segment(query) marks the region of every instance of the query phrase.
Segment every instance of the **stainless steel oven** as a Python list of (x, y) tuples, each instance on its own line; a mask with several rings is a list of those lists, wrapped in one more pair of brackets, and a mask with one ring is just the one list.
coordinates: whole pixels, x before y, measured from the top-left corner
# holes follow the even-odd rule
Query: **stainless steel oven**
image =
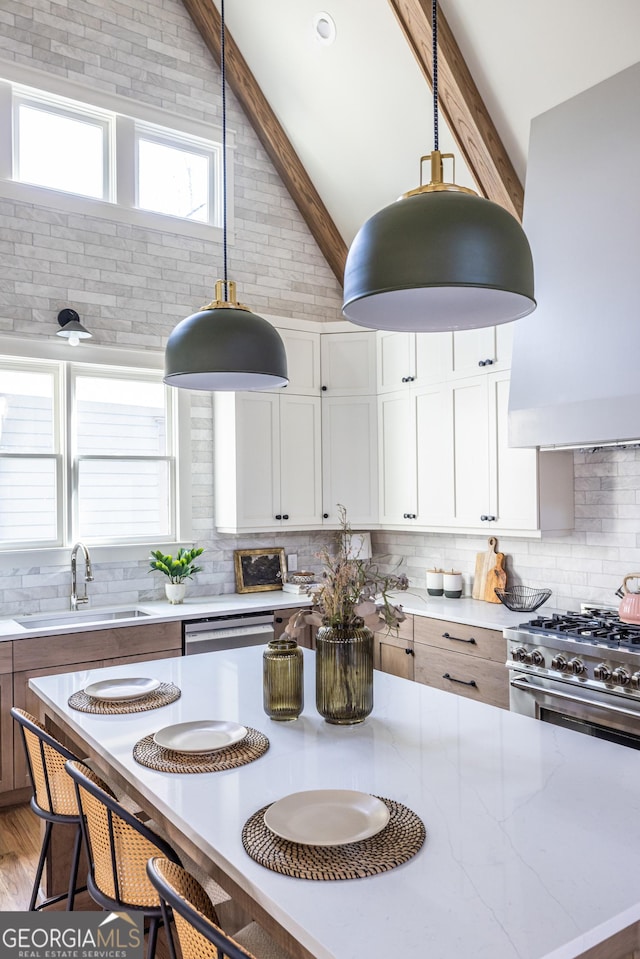
[(506, 630), (511, 710), (556, 725), (576, 730), (595, 737), (640, 749), (640, 627), (621, 623), (613, 611), (590, 610), (584, 613), (568, 613), (564, 616), (540, 617), (518, 627)]

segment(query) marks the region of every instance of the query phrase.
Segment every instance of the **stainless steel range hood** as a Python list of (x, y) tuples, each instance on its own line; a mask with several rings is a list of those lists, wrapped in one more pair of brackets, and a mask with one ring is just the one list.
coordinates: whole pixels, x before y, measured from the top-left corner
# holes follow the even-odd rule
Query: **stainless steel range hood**
[(536, 118), (532, 123), (525, 196), (524, 225), (534, 256), (538, 310), (515, 324), (509, 411), (510, 445), (527, 447), (582, 447), (634, 442), (640, 437), (640, 185), (637, 162), (640, 155), (640, 64), (635, 65)]

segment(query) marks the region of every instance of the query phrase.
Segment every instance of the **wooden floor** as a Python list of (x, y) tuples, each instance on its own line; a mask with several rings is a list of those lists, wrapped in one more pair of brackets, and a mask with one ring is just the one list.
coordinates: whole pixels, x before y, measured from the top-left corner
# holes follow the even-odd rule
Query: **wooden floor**
[[(28, 805), (0, 808), (0, 911), (27, 911), (40, 850), (40, 822)], [(78, 895), (75, 901), (75, 910), (88, 911), (101, 911), (86, 892)], [(168, 959), (169, 954), (163, 929), (159, 936), (156, 954), (157, 959)], [(52, 910), (64, 910), (67, 905), (63, 902), (48, 908)]]

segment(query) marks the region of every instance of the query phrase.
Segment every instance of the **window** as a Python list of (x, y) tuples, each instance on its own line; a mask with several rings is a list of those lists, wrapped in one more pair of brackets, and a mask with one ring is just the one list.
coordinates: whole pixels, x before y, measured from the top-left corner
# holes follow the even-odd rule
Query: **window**
[[(188, 236), (211, 237), (207, 227), (222, 227), (221, 144), (207, 135), (219, 132), (203, 122), (184, 118), (181, 130), (163, 124), (161, 120), (176, 118), (148, 105), (134, 104), (117, 95), (97, 95), (95, 103), (84, 102), (90, 91), (71, 82), (55, 80), (52, 93), (0, 77), (0, 195), (35, 203), (42, 202), (42, 188), (49, 191), (45, 203), (64, 209), (151, 228), (160, 226)], [(171, 217), (173, 223), (161, 223), (158, 217)], [(229, 134), (228, 148), (233, 149), (233, 133)], [(136, 117), (121, 111), (135, 109)], [(68, 88), (70, 96), (61, 95)]]
[(142, 209), (201, 222), (212, 222), (215, 216), (212, 207), (214, 176), (214, 155), (210, 145), (198, 147), (195, 140), (182, 140), (168, 131), (136, 125), (137, 160), (137, 206)]
[(90, 544), (113, 544), (176, 539), (176, 505), (177, 459), (174, 444), (175, 392), (163, 385), (160, 372), (46, 361), (18, 361), (6, 357), (0, 360), (0, 544), (3, 549), (67, 545), (79, 539)]
[(111, 200), (109, 187), (110, 177), (109, 151), (111, 122), (108, 114), (100, 114), (88, 108), (83, 108), (60, 98), (48, 98), (25, 93), (14, 96), (14, 150), (15, 178), (23, 182), (56, 190), (104, 200)]

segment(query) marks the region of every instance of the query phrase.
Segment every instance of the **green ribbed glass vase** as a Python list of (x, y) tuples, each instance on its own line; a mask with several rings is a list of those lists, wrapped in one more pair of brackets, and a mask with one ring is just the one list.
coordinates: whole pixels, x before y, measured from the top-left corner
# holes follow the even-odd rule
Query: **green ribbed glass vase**
[(265, 712), (273, 721), (291, 721), (298, 718), (303, 708), (303, 652), (294, 639), (281, 638), (270, 641), (263, 653), (263, 704)]
[(316, 644), (316, 708), (328, 723), (343, 725), (360, 723), (371, 713), (373, 706), (373, 634), (367, 627), (357, 628), (342, 628), (325, 626), (318, 630)]

